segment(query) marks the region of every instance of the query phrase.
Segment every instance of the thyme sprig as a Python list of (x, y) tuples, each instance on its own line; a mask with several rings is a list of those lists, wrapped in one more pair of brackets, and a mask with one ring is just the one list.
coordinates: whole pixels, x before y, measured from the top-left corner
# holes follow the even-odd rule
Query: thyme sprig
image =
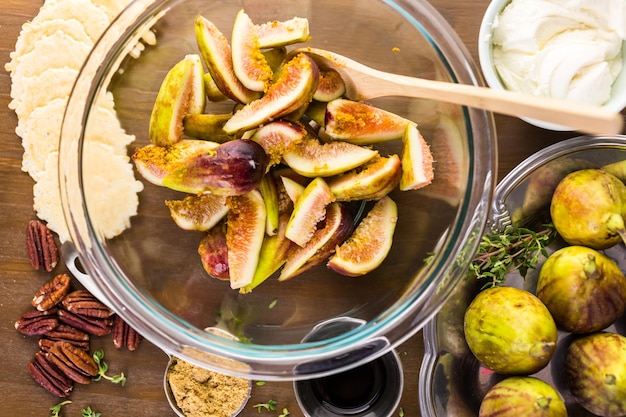
[(67, 400), (62, 402), (61, 402), (51, 407), (50, 408), (51, 416), (49, 417), (60, 417), (61, 409), (64, 406), (71, 403), (73, 401)]
[(469, 274), (480, 280), (489, 280), (484, 284), (483, 288), (491, 287), (503, 282), (507, 273), (517, 270), (523, 278), (529, 271), (535, 267), (541, 255), (548, 257), (546, 247), (553, 241), (557, 234), (553, 224), (543, 224), (541, 230), (536, 232), (530, 229), (522, 227), (509, 226), (503, 230), (485, 234), (482, 238), (477, 253), (469, 266)]
[(92, 356), (94, 360), (98, 367), (98, 374), (94, 381), (98, 381), (103, 378), (110, 381), (111, 383), (118, 384), (124, 386), (126, 382), (126, 377), (123, 372), (117, 375), (110, 376), (106, 374), (108, 370), (108, 364), (104, 360), (104, 349), (100, 349), (95, 351)]

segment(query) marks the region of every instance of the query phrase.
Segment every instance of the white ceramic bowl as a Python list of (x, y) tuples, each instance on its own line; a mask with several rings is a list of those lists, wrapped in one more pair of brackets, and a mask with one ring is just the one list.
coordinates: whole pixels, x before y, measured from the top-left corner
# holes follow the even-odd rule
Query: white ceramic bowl
[[(479, 31), (478, 48), (479, 62), (486, 82), (491, 88), (498, 89), (506, 89), (496, 69), (493, 61), (492, 46), (492, 34), (494, 23), (501, 12), (512, 0), (493, 0), (490, 3), (483, 17)], [(611, 99), (603, 105), (612, 111), (619, 112), (626, 108), (626, 43), (622, 48), (622, 58), (624, 62), (623, 68), (619, 76), (615, 81), (612, 88)], [(533, 125), (546, 129), (557, 131), (566, 131), (573, 130), (567, 127), (534, 119), (524, 118), (520, 118)]]

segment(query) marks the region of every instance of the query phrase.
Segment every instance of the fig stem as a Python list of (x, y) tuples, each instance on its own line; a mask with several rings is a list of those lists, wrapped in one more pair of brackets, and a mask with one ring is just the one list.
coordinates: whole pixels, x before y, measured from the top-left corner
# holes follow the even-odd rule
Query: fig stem
[(583, 272), (584, 270), (585, 276), (589, 279), (597, 279), (601, 278), (601, 272), (598, 270), (595, 255), (589, 253), (588, 258), (583, 267)]

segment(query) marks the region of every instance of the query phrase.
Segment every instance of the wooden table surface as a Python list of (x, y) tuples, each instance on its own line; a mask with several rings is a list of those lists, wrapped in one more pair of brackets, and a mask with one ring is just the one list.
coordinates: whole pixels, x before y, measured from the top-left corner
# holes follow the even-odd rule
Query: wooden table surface
[[(35, 339), (24, 337), (14, 330), (14, 321), (26, 310), (35, 291), (51, 276), (47, 273), (34, 271), (27, 258), (24, 235), (27, 222), (35, 217), (32, 207), (32, 181), (28, 175), (20, 171), (22, 151), (19, 137), (15, 135), (16, 116), (7, 106), (10, 100), (10, 76), (3, 68), (14, 46), (22, 24), (34, 17), (42, 4), (42, 0), (1, 0), (0, 5), (0, 133), (0, 174), (2, 191), (0, 197), (0, 416), (39, 417), (50, 416), (49, 408), (60, 401), (33, 382), (27, 372), (26, 364), (38, 349)], [(75, 387), (71, 404), (63, 408), (63, 416), (81, 416), (80, 409), (90, 406), (104, 417), (123, 416), (174, 416), (167, 403), (162, 388), (163, 371), (168, 357), (152, 344), (144, 342), (136, 352), (116, 351), (107, 337), (92, 344), (93, 348), (104, 347), (107, 361), (114, 373), (122, 371), (128, 376), (128, 384), (124, 388), (105, 382)], [(515, 118), (496, 115), (499, 156), (498, 177), (502, 177), (522, 160), (543, 147), (572, 136), (572, 133), (555, 133), (533, 127)], [(477, 37), (480, 20), (488, 4), (488, 0), (431, 0), (432, 4), (438, 9), (456, 30), (477, 61)], [(405, 373), (405, 387), (400, 406), (407, 417), (420, 416), (417, 396), (418, 376), (423, 348), (421, 332), (396, 349), (403, 362)], [(279, 409), (286, 407), (292, 416), (303, 416), (294, 399), (291, 382), (269, 382), (264, 387), (254, 387), (252, 397), (242, 415), (247, 416), (259, 415), (252, 405), (272, 399), (277, 401)], [(262, 415), (277, 416), (278, 411)]]

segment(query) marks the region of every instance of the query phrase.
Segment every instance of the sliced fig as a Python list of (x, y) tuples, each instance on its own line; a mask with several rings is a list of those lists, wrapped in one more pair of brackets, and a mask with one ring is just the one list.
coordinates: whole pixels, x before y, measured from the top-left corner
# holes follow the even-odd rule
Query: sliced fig
[(376, 200), (386, 195), (394, 189), (399, 183), (402, 172), (402, 166), (400, 159), (397, 155), (392, 155), (388, 157), (382, 157), (378, 156), (369, 161), (365, 164), (353, 170), (338, 176), (328, 181), (329, 188), (338, 201), (368, 200)]
[(199, 114), (189, 114), (184, 117), (183, 122), (184, 132), (186, 136), (199, 139), (209, 140), (213, 142), (222, 143), (234, 138), (231, 136), (226, 134), (223, 129), (224, 124), (229, 120), (232, 115), (228, 113), (224, 114), (211, 114), (201, 113)]
[(225, 224), (221, 222), (206, 232), (200, 242), (198, 248), (198, 253), (200, 256), (202, 265), (205, 271), (212, 277), (222, 280), (230, 280), (228, 257), (228, 250), (226, 240)]
[(257, 27), (243, 9), (237, 13), (233, 26), (231, 40), (231, 50), (233, 63), (233, 67), (235, 74), (241, 83), (247, 88), (253, 91), (264, 92), (272, 79), (273, 72), (259, 46), (257, 31)]
[(324, 125), (325, 133), (334, 139), (344, 140), (356, 144), (369, 144), (398, 139), (402, 138), (408, 124), (409, 120), (390, 112), (378, 108), (366, 103), (353, 101), (345, 99), (337, 99), (329, 102), (327, 106)]
[(308, 118), (316, 123), (318, 127), (323, 127), (325, 123), (325, 118), (327, 103), (313, 100), (307, 107), (305, 114)]
[(291, 241), (285, 237), (286, 226), (290, 215), (282, 214), (279, 219), (279, 223), (278, 232), (274, 235), (265, 237), (260, 251), (259, 260), (252, 282), (244, 287), (240, 288), (239, 292), (243, 294), (249, 293), (270, 277), (285, 263), (287, 256), (296, 245)]
[(288, 45), (301, 42), (305, 42), (310, 39), (309, 24), (307, 18), (295, 17), (285, 21), (271, 21), (257, 26), (258, 41), (261, 48), (268, 48)]
[(163, 185), (163, 179), (169, 174), (185, 164), (189, 160), (199, 155), (215, 152), (216, 148), (221, 145), (209, 141), (193, 139), (184, 139), (179, 142), (165, 147), (151, 144), (136, 149), (132, 157), (138, 171), (146, 180), (156, 185)]
[(433, 160), (429, 145), (426, 142), (418, 129), (416, 124), (412, 122), (407, 125), (402, 141), (402, 175), (400, 181), (400, 189), (404, 191), (409, 190), (413, 190), (422, 188), (432, 183), (434, 177)]
[(284, 154), (290, 150), (298, 143), (302, 141), (307, 134), (306, 128), (301, 123), (291, 122), (283, 120), (278, 120), (261, 126), (253, 135), (252, 139), (260, 144), (268, 155), (270, 159), (269, 165), (271, 166), (280, 163)]
[(321, 177), (317, 177), (308, 184), (300, 198), (296, 202), (287, 227), (286, 233), (286, 237), (301, 247), (305, 246), (313, 236), (317, 228), (318, 223), (324, 219), (326, 214), (326, 207), (335, 200), (327, 184)]
[(264, 96), (247, 104), (233, 115), (223, 128), (227, 133), (232, 134), (254, 128), (288, 114), (309, 103), (318, 84), (319, 76), (319, 71), (314, 61), (305, 54), (300, 53), (294, 57), (281, 67), (276, 80), (268, 89)]
[(329, 69), (320, 69), (319, 84), (312, 98), (320, 102), (328, 102), (341, 97), (346, 93), (346, 87), (343, 79), (339, 72), (333, 69), (327, 68)]
[(330, 259), (327, 265), (330, 269), (343, 275), (352, 276), (357, 276), (366, 274), (377, 268), (387, 256), (391, 248), (398, 216), (396, 203), (386, 195), (375, 203), (364, 219), (360, 222), (351, 236), (341, 245), (337, 248), (336, 252)]
[(287, 56), (287, 49), (283, 46), (275, 47), (262, 51), (264, 57), (271, 69), (273, 74), (277, 73), (284, 61)]
[(326, 177), (339, 174), (357, 167), (363, 164), (378, 155), (377, 151), (372, 149), (340, 141), (334, 141), (329, 143), (323, 144), (315, 138), (310, 136), (294, 146), (292, 150), (284, 154), (283, 158), (286, 164), (296, 172), (301, 175), (309, 177), (321, 176)]
[(195, 28), (196, 40), (203, 59), (212, 78), (216, 85), (223, 94), (235, 101), (242, 103), (248, 103), (260, 97), (261, 93), (250, 90), (241, 83), (235, 74), (232, 59), (232, 51), (227, 39), (223, 34), (212, 22), (200, 15), (195, 17)]
[(210, 73), (206, 72), (203, 77), (205, 92), (207, 99), (211, 102), (221, 102), (226, 100), (230, 98), (223, 94), (213, 79)]
[(268, 236), (272, 236), (276, 234), (279, 226), (279, 199), (278, 192), (274, 177), (271, 175), (265, 175), (262, 180), (260, 186), (260, 190), (264, 200), (266, 209), (266, 233)]
[(290, 178), (289, 177), (281, 176), (281, 179), (286, 192), (289, 197), (294, 204), (296, 203), (303, 193), (305, 189), (305, 186)]
[(151, 143), (160, 146), (170, 145), (181, 140), (183, 133), (183, 119), (186, 114), (200, 113), (204, 110), (205, 100), (205, 94), (203, 78), (204, 71), (200, 57), (194, 53), (186, 56), (168, 71), (160, 87), (152, 111), (149, 126), (149, 136)]
[(292, 278), (323, 262), (334, 252), (335, 248), (348, 238), (354, 229), (354, 223), (353, 218), (349, 211), (345, 206), (338, 202), (333, 202), (326, 208), (326, 216), (324, 222), (324, 226), (317, 230), (307, 244), (303, 247), (294, 246), (288, 257), (279, 277), (279, 281), (284, 281)]
[(230, 275), (230, 284), (232, 289), (238, 289), (249, 285), (252, 281), (258, 264), (261, 247), (265, 236), (266, 216), (265, 203), (259, 190), (253, 190), (245, 194), (228, 197), (227, 202), (229, 209), (227, 220), (226, 240), (228, 251), (228, 260)]
[(181, 165), (166, 175), (163, 179), (162, 184), (171, 189), (192, 194), (208, 192), (221, 195), (239, 195), (244, 194), (258, 187), (266, 170), (268, 159), (262, 147), (257, 143), (251, 140), (237, 139), (222, 144), (210, 152), (204, 153), (185, 160)]
[(164, 204), (169, 208), (171, 216), (174, 221), (181, 229), (188, 230), (193, 230), (206, 231), (212, 228), (227, 215), (228, 209), (226, 202), (226, 197), (213, 194), (202, 194), (198, 195), (189, 195), (181, 200), (166, 200)]

